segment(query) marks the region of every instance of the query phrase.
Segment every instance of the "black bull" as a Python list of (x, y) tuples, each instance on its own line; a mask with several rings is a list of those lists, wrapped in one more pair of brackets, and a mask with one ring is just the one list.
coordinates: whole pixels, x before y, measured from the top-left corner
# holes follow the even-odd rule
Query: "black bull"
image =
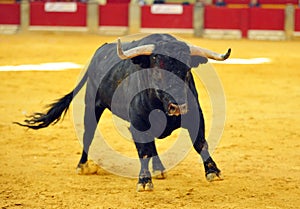
[(172, 133), (172, 131), (180, 127), (188, 129), (194, 148), (200, 155), (204, 163), (206, 178), (212, 180), (220, 175), (220, 172), (208, 151), (208, 145), (205, 139), (204, 128), (204, 120), (191, 70), (194, 67), (207, 62), (209, 58), (217, 60), (226, 60), (230, 54), (230, 49), (223, 55), (195, 46), (187, 44), (167, 34), (153, 34), (136, 41), (124, 43), (122, 47), (120, 39), (117, 43), (104, 44), (95, 53), (84, 76), (74, 90), (51, 105), (46, 113), (36, 113), (26, 120), (24, 124), (16, 123), (33, 129), (40, 129), (56, 123), (67, 110), (72, 100), (84, 85), (87, 84), (85, 98), (84, 129), (83, 142), (84, 146), (78, 169), (81, 169), (88, 159), (89, 148), (93, 139), (96, 128), (102, 113), (107, 108), (116, 115), (130, 122), (130, 131), (138, 152), (141, 165), (138, 183), (138, 191), (152, 190), (153, 186), (148, 166), (151, 157), (154, 172), (159, 172), (163, 177), (165, 169), (157, 153), (154, 138), (164, 138)]

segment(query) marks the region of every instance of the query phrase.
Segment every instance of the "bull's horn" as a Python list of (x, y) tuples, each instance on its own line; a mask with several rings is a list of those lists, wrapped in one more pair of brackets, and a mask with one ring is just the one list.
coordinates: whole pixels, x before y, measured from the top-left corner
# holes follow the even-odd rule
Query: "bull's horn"
[(230, 56), (231, 50), (229, 47), (228, 51), (224, 54), (219, 54), (215, 52), (211, 51), (207, 49), (206, 49), (191, 45), (189, 45), (190, 49), (191, 55), (197, 55), (206, 57), (212, 59), (221, 61), (225, 60)]
[(129, 59), (140, 55), (148, 55), (152, 54), (153, 50), (154, 50), (155, 46), (154, 44), (150, 44), (136, 47), (125, 51), (123, 51), (120, 38), (118, 39), (117, 48), (117, 53), (121, 60)]

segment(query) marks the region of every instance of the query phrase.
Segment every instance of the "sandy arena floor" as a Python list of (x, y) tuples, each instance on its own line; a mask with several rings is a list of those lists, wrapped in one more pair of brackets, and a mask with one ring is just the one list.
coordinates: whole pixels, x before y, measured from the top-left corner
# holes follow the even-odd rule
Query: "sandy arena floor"
[[(71, 114), (67, 114), (63, 122), (39, 131), (28, 130), (12, 124), (13, 121), (22, 121), (25, 114), (43, 110), (44, 106), (72, 90), (78, 78), (80, 69), (55, 72), (44, 71), (18, 72), (0, 72), (0, 135), (1, 159), (0, 182), (0, 208), (158, 208), (250, 208), (275, 209), (300, 208), (300, 69), (300, 42), (273, 42), (238, 40), (209, 40), (194, 38), (188, 38), (191, 43), (223, 53), (229, 47), (233, 48), (232, 58), (249, 58), (264, 57), (272, 59), (272, 63), (255, 65), (228, 65), (214, 64), (224, 88), (226, 99), (226, 124), (221, 140), (213, 155), (223, 174), (225, 180), (210, 183), (205, 180), (203, 167), (198, 156), (194, 150), (179, 164), (168, 172), (168, 178), (164, 180), (153, 180), (155, 188), (154, 192), (145, 192), (139, 193), (135, 191), (137, 179), (121, 177), (102, 170), (99, 175), (82, 176), (76, 174), (75, 169), (80, 157), (81, 149), (74, 130)], [(97, 47), (106, 42), (114, 41), (117, 37), (103, 37), (95, 35), (73, 34), (39, 34), (0, 36), (0, 66), (7, 65), (34, 64), (49, 62), (71, 62), (85, 64), (93, 54)], [(200, 96), (205, 108), (207, 99), (204, 92), (204, 97)], [(109, 131), (109, 126), (104, 123), (104, 129)], [(109, 112), (103, 117), (109, 117)], [(114, 138), (115, 144), (119, 139)]]

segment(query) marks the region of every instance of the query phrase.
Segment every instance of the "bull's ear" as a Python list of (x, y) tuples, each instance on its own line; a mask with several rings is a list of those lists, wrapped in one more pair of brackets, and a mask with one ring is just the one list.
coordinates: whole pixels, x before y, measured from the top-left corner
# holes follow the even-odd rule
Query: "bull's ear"
[(191, 56), (191, 67), (194, 68), (199, 66), (199, 64), (205, 64), (209, 61), (208, 60), (206, 57), (198, 56)]
[(137, 56), (132, 58), (131, 59), (134, 64), (138, 64), (139, 65), (143, 68), (149, 68), (150, 66), (150, 56), (146, 55), (139, 55), (141, 56)]

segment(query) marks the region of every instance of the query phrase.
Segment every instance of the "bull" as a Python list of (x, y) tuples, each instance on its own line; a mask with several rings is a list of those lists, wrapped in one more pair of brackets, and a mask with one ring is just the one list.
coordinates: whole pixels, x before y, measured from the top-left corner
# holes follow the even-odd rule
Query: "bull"
[[(188, 130), (194, 148), (203, 160), (205, 175), (208, 181), (220, 178), (221, 172), (210, 155), (205, 137), (205, 125), (202, 111), (198, 99), (198, 95), (191, 70), (201, 64), (208, 62), (208, 58), (216, 60), (225, 60), (230, 56), (231, 48), (225, 54), (221, 54), (183, 42), (168, 34), (152, 34), (135, 41), (122, 43), (119, 38), (117, 43), (106, 43), (97, 49), (82, 79), (72, 91), (49, 106), (48, 110), (43, 113), (35, 113), (21, 123), (17, 124), (33, 129), (41, 129), (58, 122), (67, 111), (72, 100), (84, 85), (86, 85), (84, 117), (83, 151), (77, 167), (80, 171), (88, 160), (89, 148), (92, 142), (97, 125), (104, 110), (109, 109), (114, 114), (130, 123), (129, 128), (137, 150), (141, 165), (136, 191), (153, 190), (152, 178), (149, 169), (149, 161), (152, 157), (153, 172), (165, 176), (165, 168), (158, 155), (154, 138), (161, 139), (167, 137), (176, 129), (182, 127)], [(116, 100), (114, 97), (117, 91), (120, 96)], [(161, 122), (162, 114), (165, 122)]]

